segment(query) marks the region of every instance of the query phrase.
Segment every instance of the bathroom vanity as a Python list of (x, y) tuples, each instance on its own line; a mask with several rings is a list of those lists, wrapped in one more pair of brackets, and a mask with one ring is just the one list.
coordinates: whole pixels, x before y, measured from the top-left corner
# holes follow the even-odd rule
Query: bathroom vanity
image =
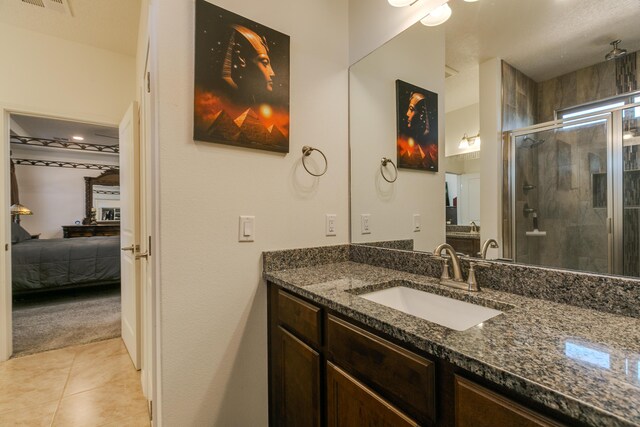
[[(590, 425), (625, 426), (640, 425), (640, 320), (632, 317), (491, 289), (488, 285), (475, 294), (438, 285), (440, 262), (430, 254), (351, 245), (264, 253), (264, 276), (268, 283), (270, 425), (341, 426), (379, 425), (400, 426), (525, 426)], [(480, 324), (458, 331), (363, 298), (365, 294), (399, 285), (503, 312)], [(493, 281), (495, 271), (479, 276), (486, 282)], [(532, 275), (545, 283), (540, 267)], [(581, 293), (581, 285), (573, 288)]]

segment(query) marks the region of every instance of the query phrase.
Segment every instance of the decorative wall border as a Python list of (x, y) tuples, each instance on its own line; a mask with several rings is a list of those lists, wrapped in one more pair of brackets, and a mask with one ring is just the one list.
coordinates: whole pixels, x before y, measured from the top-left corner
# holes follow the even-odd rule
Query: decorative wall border
[(67, 141), (55, 139), (37, 138), (24, 136), (12, 135), (10, 137), (10, 143), (14, 144), (53, 148), (77, 150), (115, 154), (119, 154), (119, 145), (108, 145), (83, 143), (72, 141)]
[(15, 165), (41, 166), (50, 167), (59, 167), (73, 169), (80, 169), (103, 170), (105, 171), (110, 170), (119, 170), (119, 166), (115, 165), (81, 163), (61, 161), (29, 159), (21, 159), (11, 158)]

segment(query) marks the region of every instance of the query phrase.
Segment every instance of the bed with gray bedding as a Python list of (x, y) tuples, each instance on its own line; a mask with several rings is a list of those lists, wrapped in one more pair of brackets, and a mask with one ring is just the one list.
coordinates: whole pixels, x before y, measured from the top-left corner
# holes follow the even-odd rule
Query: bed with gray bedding
[(120, 282), (120, 236), (67, 238), (57, 239), (30, 239), (12, 243), (12, 284), (14, 294), (28, 292), (37, 290), (89, 285), (114, 284)]

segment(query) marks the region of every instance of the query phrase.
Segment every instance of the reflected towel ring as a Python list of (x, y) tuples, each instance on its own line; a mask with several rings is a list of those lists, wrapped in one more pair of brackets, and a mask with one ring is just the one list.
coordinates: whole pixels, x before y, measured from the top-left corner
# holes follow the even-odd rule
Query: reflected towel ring
[[(388, 158), (382, 156), (380, 170), (382, 176), (384, 180), (390, 183), (394, 183), (397, 180), (398, 176), (398, 171), (396, 166), (392, 160)], [(386, 167), (389, 162), (393, 167), (395, 171), (395, 177), (391, 180), (386, 177), (384, 172), (384, 168)]]
[[(303, 155), (302, 159), (302, 163), (305, 170), (311, 175), (317, 177), (324, 175), (326, 173), (328, 166), (328, 162), (326, 157), (323, 152), (316, 148), (308, 146), (303, 146), (302, 151)], [(307, 167), (305, 162), (305, 158), (311, 155), (312, 151), (317, 151), (324, 159), (325, 164), (324, 168), (322, 172), (318, 174), (311, 172)]]

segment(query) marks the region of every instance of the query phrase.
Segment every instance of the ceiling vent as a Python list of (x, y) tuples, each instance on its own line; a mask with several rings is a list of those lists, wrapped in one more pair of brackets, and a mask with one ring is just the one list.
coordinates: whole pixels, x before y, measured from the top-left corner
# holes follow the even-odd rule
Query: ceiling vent
[(20, 0), (23, 4), (38, 7), (49, 11), (53, 11), (67, 15), (72, 16), (71, 10), (69, 4), (69, 0)]

